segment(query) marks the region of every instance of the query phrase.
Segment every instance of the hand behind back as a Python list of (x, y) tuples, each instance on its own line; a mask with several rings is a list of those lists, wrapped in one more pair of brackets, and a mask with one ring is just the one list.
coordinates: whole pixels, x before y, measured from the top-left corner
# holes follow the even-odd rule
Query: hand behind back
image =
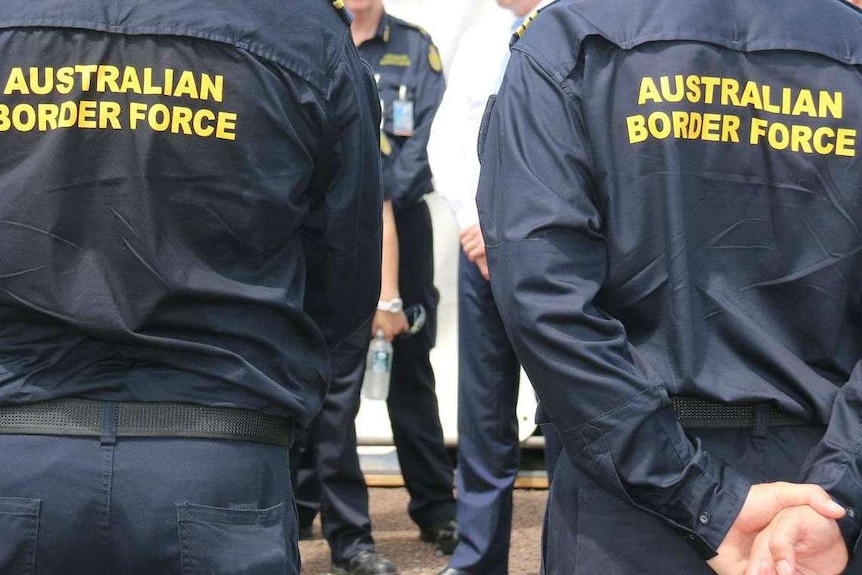
[[(708, 561), (708, 565), (719, 575), (775, 575), (776, 570), (762, 571), (764, 558), (762, 548), (764, 541), (770, 541), (773, 533), (783, 536), (795, 531), (794, 524), (803, 529), (802, 523), (798, 523), (793, 519), (813, 519), (807, 515), (803, 518), (794, 513), (782, 521), (782, 530), (774, 532), (767, 529), (776, 527), (771, 523), (783, 510), (804, 506), (822, 518), (833, 523), (844, 515), (844, 509), (832, 500), (823, 489), (815, 485), (776, 482), (752, 486), (740, 512), (717, 551), (718, 555)], [(813, 555), (807, 558), (812, 564), (819, 560)], [(764, 532), (769, 539), (757, 539)], [(803, 538), (800, 542), (811, 541)]]

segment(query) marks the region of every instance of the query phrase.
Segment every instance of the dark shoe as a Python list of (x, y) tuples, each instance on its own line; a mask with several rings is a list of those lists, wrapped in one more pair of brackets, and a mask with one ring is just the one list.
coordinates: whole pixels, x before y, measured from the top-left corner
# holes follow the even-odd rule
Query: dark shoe
[(451, 555), (454, 551), (457, 545), (458, 541), (457, 522), (453, 519), (436, 526), (427, 528), (420, 528), (420, 540), (426, 542), (434, 544), (438, 553), (444, 555)]
[(465, 571), (464, 571), (449, 567), (448, 567), (436, 574), (439, 575), (470, 575)]
[(355, 555), (345, 562), (337, 563), (333, 563), (332, 568), (333, 575), (397, 575), (397, 567), (390, 561), (373, 551), (365, 550)]

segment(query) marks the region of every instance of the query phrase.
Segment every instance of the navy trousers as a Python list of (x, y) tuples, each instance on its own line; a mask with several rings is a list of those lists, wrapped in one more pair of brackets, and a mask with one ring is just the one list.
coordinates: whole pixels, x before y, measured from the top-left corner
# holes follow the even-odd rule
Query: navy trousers
[(462, 252), (459, 267), (459, 375), (458, 408), (458, 471), (457, 478), (459, 543), (449, 563), (450, 567), (478, 575), (507, 575), (513, 505), (512, 496), (520, 460), (520, 452), (516, 410), (519, 384), (520, 368), (503, 326), (488, 282), (481, 275), (476, 265), (470, 262)]
[[(433, 239), (430, 215), (426, 202), (420, 202), (396, 209), (395, 216), (399, 237), (399, 289), (405, 306), (421, 303), (427, 311), (426, 324), (420, 333), (395, 339), (391, 382), (387, 405), (400, 466), (410, 498), (408, 514), (419, 527), (432, 527), (454, 519), (453, 472), (444, 443), (430, 355), (436, 336), (438, 294), (433, 283)], [(367, 492), (356, 455), (355, 415), (358, 411), (365, 355), (370, 339), (370, 326), (366, 325), (333, 352), (333, 382), (321, 412), (312, 423), (312, 427), (295, 449), (294, 462), (300, 462), (295, 475), (298, 510), (305, 523), (310, 523), (319, 505), (324, 535), (331, 547), (333, 561), (342, 561), (362, 550), (373, 548), (368, 507)]]
[(145, 438), (116, 438), (104, 429), (102, 439), (32, 435), (0, 435), (0, 573), (19, 575), (299, 575), (295, 514), (287, 480), (287, 448), (246, 442), (198, 439)]
[(454, 473), (444, 442), (436, 390), (436, 382), (430, 360), (430, 353), (436, 342), (438, 293), (434, 285), (433, 233), (430, 212), (426, 202), (422, 201), (409, 206), (395, 207), (395, 219), (399, 237), (399, 290), (406, 306), (422, 303), (428, 315), (424, 328), (415, 335), (397, 337), (393, 344), (394, 349), (392, 379), (387, 405), (400, 466), (410, 498), (408, 509), (411, 519), (420, 527), (433, 527), (455, 519), (456, 507), (453, 491)]
[(357, 455), (357, 441), (354, 422), (360, 404), (360, 388), (369, 340), (370, 324), (366, 324), (331, 353), (332, 381), (321, 411), (291, 451), (293, 475), (298, 513), (301, 525), (310, 525), (319, 510), (324, 536), (329, 543), (333, 562), (343, 562), (361, 551), (374, 549), (369, 512), (368, 493)]
[[(543, 535), (543, 562), (545, 575), (666, 575), (670, 574), (713, 575), (713, 572), (686, 541), (662, 521), (619, 500), (587, 477), (575, 467), (564, 451), (558, 462), (550, 495)], [(808, 452), (823, 434), (823, 427), (772, 427), (764, 435), (756, 434), (750, 429), (698, 429), (690, 432), (701, 438), (706, 450), (732, 464), (756, 483), (779, 481), (798, 481), (799, 470)], [(850, 575), (862, 575), (862, 558), (857, 557), (844, 573)]]

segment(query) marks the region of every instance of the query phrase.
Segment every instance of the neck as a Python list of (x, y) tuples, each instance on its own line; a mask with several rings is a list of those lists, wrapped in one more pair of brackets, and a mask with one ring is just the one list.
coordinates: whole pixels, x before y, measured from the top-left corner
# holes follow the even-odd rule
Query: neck
[(354, 43), (357, 46), (374, 37), (380, 24), (383, 14), (383, 7), (381, 3), (373, 6), (366, 10), (357, 11), (353, 13), (354, 19), (351, 25), (351, 30)]

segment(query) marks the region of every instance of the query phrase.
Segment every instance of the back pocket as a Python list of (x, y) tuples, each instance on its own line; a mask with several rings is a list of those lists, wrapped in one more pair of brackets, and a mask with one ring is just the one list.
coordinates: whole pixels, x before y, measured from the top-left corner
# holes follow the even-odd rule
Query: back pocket
[(288, 561), (284, 528), (284, 503), (268, 509), (243, 509), (210, 507), (186, 503), (177, 506), (179, 540), (183, 575), (282, 575), (287, 572)]
[(20, 498), (0, 497), (0, 573), (12, 575), (30, 575), (34, 573), (36, 557), (36, 548), (38, 537), (41, 500)]

